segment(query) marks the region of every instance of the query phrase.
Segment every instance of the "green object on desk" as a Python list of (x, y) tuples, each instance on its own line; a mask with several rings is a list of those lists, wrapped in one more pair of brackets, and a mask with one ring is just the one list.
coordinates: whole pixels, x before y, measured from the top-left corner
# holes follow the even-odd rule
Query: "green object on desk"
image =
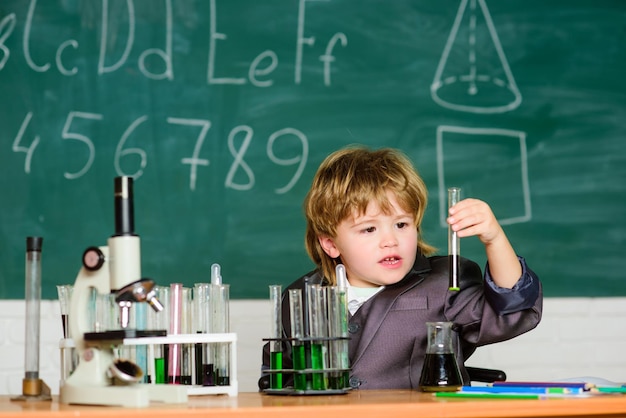
[(619, 387), (596, 387), (591, 389), (592, 392), (607, 393), (621, 393), (626, 394), (626, 386), (623, 386)]
[(463, 386), (460, 392), (467, 393), (478, 393), (521, 394), (527, 394), (544, 395), (548, 394), (569, 395), (581, 394), (585, 392), (582, 388), (562, 387), (539, 387), (517, 386), (484, 386), (486, 387)]

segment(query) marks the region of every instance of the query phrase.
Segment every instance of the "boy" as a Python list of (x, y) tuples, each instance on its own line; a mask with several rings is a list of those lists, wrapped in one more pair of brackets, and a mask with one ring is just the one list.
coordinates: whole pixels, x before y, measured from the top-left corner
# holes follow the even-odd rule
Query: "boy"
[[(394, 149), (371, 150), (361, 147), (350, 147), (331, 154), (319, 167), (304, 203), (307, 224), (306, 249), (318, 268), (291, 284), (288, 288), (303, 288), (305, 282), (327, 285), (336, 284), (335, 267), (339, 262), (345, 265), (348, 280), (350, 379), (350, 387), (364, 389), (400, 389), (417, 388), (427, 345), (426, 322), (451, 321), (458, 335), (457, 361), (465, 385), (470, 382), (464, 363), (478, 346), (507, 340), (533, 329), (540, 322), (542, 310), (542, 292), (538, 278), (516, 254), (488, 205), (477, 199), (464, 199), (449, 209), (448, 223), (459, 237), (477, 236), (485, 246), (487, 264), (484, 275), (476, 263), (462, 257), (459, 283), (461, 291), (449, 291), (448, 256), (430, 256), (435, 250), (422, 240), (420, 228), (427, 201), (427, 188), (406, 156)], [(286, 337), (290, 336), (289, 301), (283, 295), (283, 325)], [(291, 368), (290, 354), (286, 346), (283, 355), (283, 368)], [(263, 367), (270, 365), (267, 345), (263, 354)], [(259, 382), (260, 389), (267, 387), (268, 376), (263, 376)]]

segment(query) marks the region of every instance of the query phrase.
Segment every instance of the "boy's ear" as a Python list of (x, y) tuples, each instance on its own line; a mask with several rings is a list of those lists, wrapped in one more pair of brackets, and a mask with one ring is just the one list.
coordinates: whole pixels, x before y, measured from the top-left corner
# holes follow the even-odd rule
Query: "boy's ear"
[(334, 259), (340, 256), (340, 253), (338, 249), (335, 244), (333, 239), (329, 237), (319, 237), (318, 239), (321, 246), (325, 253), (330, 257)]

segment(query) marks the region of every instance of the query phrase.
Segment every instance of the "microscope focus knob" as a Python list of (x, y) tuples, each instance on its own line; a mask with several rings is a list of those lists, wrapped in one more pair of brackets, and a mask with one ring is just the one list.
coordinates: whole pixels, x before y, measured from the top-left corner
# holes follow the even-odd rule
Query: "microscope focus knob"
[(103, 265), (105, 261), (105, 257), (103, 253), (99, 248), (94, 246), (86, 249), (83, 254), (82, 261), (83, 265), (87, 270), (91, 271), (95, 271), (100, 269)]

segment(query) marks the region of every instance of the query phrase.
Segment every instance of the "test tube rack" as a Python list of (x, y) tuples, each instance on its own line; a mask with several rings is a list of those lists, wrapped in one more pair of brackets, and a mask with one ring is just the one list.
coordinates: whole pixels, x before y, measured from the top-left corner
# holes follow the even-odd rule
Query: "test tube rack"
[[(351, 389), (349, 382), (349, 374), (352, 368), (332, 368), (324, 366), (321, 368), (312, 368), (308, 367), (295, 369), (269, 369), (264, 371), (270, 375), (277, 374), (293, 376), (294, 386), (290, 386), (281, 388), (271, 388), (263, 389), (264, 393), (272, 395), (334, 395), (347, 394)], [(337, 341), (350, 339), (348, 337), (326, 337), (322, 338), (265, 338), (262, 340), (267, 342), (278, 341), (291, 345), (292, 358), (294, 352), (293, 348), (296, 346), (304, 346), (308, 365), (310, 362), (311, 350), (310, 346), (316, 344), (324, 346), (323, 350), (329, 353), (327, 346)], [(323, 382), (320, 389), (313, 388), (311, 381), (315, 379), (317, 375)], [(303, 383), (299, 386), (296, 382), (299, 377)], [(344, 376), (339, 378), (335, 376)]]
[[(121, 341), (121, 345), (126, 346), (147, 346), (147, 351), (148, 369), (146, 373), (150, 378), (150, 385), (155, 385), (155, 371), (153, 366), (155, 357), (155, 346), (162, 345), (182, 344), (183, 345), (200, 343), (201, 344), (228, 344), (229, 348), (229, 385), (206, 386), (195, 384), (187, 385), (187, 393), (189, 396), (200, 395), (219, 395), (224, 394), (230, 396), (237, 396), (238, 392), (237, 369), (237, 337), (236, 333), (198, 333), (196, 334), (181, 334), (152, 337), (130, 338), (125, 338)], [(65, 350), (75, 348), (73, 340), (71, 339), (62, 339), (60, 342), (62, 368), (66, 358), (65, 354)], [(195, 361), (192, 355), (192, 362)]]

